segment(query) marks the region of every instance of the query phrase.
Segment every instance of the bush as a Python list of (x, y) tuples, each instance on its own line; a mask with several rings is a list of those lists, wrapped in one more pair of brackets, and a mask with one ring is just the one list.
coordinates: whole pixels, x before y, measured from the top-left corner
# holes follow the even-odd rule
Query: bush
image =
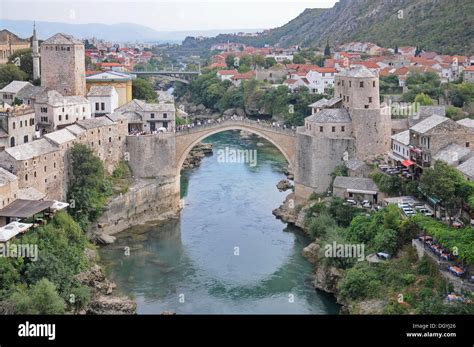
[(21, 314), (40, 314), (44, 315), (51, 314), (63, 314), (65, 311), (65, 302), (58, 294), (55, 287), (51, 282), (44, 278), (43, 278), (28, 290), (20, 290), (12, 295), (11, 300), (15, 306), (16, 313)]
[(348, 270), (345, 276), (339, 284), (340, 295), (346, 299), (363, 299), (369, 296), (373, 296), (378, 287), (380, 287), (380, 283), (377, 277), (378, 277), (375, 271), (371, 269), (369, 264), (364, 263), (360, 263)]

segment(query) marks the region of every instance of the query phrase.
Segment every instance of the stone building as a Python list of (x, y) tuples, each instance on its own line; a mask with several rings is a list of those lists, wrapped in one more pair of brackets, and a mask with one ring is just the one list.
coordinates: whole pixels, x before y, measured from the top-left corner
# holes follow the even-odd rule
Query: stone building
[(115, 88), (118, 95), (118, 105), (119, 107), (131, 101), (132, 101), (132, 82), (136, 77), (136, 75), (121, 72), (111, 71), (101, 72), (91, 74), (86, 77), (86, 86), (88, 91), (94, 86), (110, 86)]
[(391, 122), (390, 116), (380, 104), (379, 93), (379, 82), (377, 74), (360, 65), (335, 75), (335, 88), (334, 97), (328, 101), (324, 99), (312, 104), (313, 114), (305, 119), (305, 126), (297, 128), (297, 156), (295, 172), (295, 184), (296, 196), (307, 197), (313, 192), (321, 193), (326, 192), (331, 183), (331, 174), (337, 166), (349, 160), (356, 159), (360, 161), (365, 161), (379, 155), (385, 154), (390, 148)]
[(0, 64), (6, 64), (10, 56), (17, 50), (26, 49), (30, 48), (31, 44), (29, 39), (21, 39), (16, 35), (5, 29), (0, 31)]
[(0, 151), (4, 150), (11, 147), (33, 141), (36, 136), (35, 125), (35, 113), (33, 108), (25, 105), (12, 107), (0, 109)]
[(90, 103), (92, 116), (96, 117), (101, 116), (112, 113), (118, 108), (118, 94), (113, 86), (99, 86), (95, 85), (90, 88), (87, 97)]
[(36, 122), (42, 134), (57, 130), (80, 120), (91, 118), (91, 109), (89, 101), (84, 96), (65, 96), (54, 90), (50, 90), (43, 93), (36, 98), (34, 103), (34, 107), (36, 115)]
[[(430, 167), (435, 159), (435, 155), (439, 159), (447, 159), (444, 161), (456, 163), (463, 158), (459, 157), (466, 155), (459, 150), (460, 146), (471, 150), (474, 144), (474, 128), (464, 125), (462, 121), (457, 122), (443, 116), (433, 115), (427, 118), (411, 127), (409, 133), (410, 160), (417, 166), (418, 171), (422, 171), (424, 167)], [(445, 158), (450, 152), (453, 158)], [(453, 144), (457, 144), (456, 148), (451, 147)], [(436, 155), (443, 150), (444, 154)]]
[(81, 143), (89, 146), (102, 161), (107, 172), (111, 173), (118, 163), (124, 159), (127, 128), (126, 119), (118, 118), (100, 117), (84, 120), (80, 120), (74, 124), (46, 135), (38, 140), (8, 149), (0, 153), (0, 166), (16, 175), (18, 179), (18, 185), (19, 189), (35, 188), (49, 199), (61, 200), (65, 198), (68, 179), (68, 150), (76, 143)]
[(18, 97), (17, 96), (19, 92), (23, 89), (33, 85), (30, 83), (26, 81), (13, 81), (1, 89), (0, 90), (0, 102), (3, 102), (4, 104), (13, 105), (13, 104)]
[(0, 167), (0, 209), (8, 205), (12, 202), (17, 198), (18, 186), (18, 181), (17, 177), (8, 171)]
[(168, 131), (172, 131), (175, 129), (176, 111), (174, 103), (147, 103), (143, 101), (134, 99), (130, 102), (118, 108), (116, 112), (127, 116), (129, 127), (129, 133), (138, 132), (142, 132), (151, 133), (160, 129), (160, 128), (164, 128)]
[(85, 96), (86, 92), (85, 71), (85, 52), (83, 42), (69, 35), (58, 33), (42, 42), (40, 47), (41, 59), (41, 85), (51, 90), (55, 90), (66, 96)]

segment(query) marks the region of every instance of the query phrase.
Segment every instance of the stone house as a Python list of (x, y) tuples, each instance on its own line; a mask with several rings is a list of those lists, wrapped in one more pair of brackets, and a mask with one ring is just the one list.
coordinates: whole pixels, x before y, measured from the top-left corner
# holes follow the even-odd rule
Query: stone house
[(470, 83), (474, 83), (474, 66), (468, 66), (464, 68), (464, 81)]
[(77, 121), (91, 118), (91, 106), (89, 100), (82, 96), (65, 96), (54, 90), (49, 90), (36, 98), (34, 105), (36, 116), (36, 122), (42, 134), (54, 131), (69, 125)]
[[(442, 150), (453, 144), (470, 149), (471, 150), (474, 140), (474, 128), (467, 126), (443, 116), (436, 115), (432, 115), (411, 127), (409, 131), (410, 133), (409, 143), (410, 151), (410, 160), (421, 170), (426, 167), (431, 166), (436, 154)], [(455, 162), (459, 160), (460, 150), (456, 151), (449, 151), (445, 153), (453, 153), (453, 160), (446, 160)]]
[(174, 103), (147, 103), (143, 101), (134, 99), (130, 102), (118, 108), (115, 113), (126, 115), (129, 126), (129, 132), (133, 133), (134, 131), (150, 133), (157, 131), (161, 128), (164, 128), (168, 131), (172, 131), (175, 129), (176, 111)]
[(29, 39), (22, 39), (17, 36), (9, 31), (5, 29), (0, 30), (0, 64), (6, 64), (9, 58), (14, 52), (18, 50), (30, 48), (31, 44)]
[(124, 105), (132, 100), (132, 83), (135, 78), (136, 80), (136, 75), (131, 74), (122, 72), (114, 71), (108, 71), (104, 72), (100, 72), (94, 73), (87, 75), (86, 80), (86, 87), (88, 91), (94, 86), (110, 86), (114, 87), (118, 95), (118, 105), (119, 107)]
[(12, 105), (17, 97), (17, 95), (21, 90), (27, 86), (34, 86), (30, 83), (25, 81), (13, 81), (1, 89), (0, 90), (0, 101), (9, 105)]
[(35, 113), (34, 108), (23, 105), (0, 110), (0, 151), (12, 147), (33, 141), (36, 136), (35, 125)]
[(333, 186), (333, 196), (335, 196), (344, 199), (353, 199), (359, 201), (367, 200), (373, 203), (377, 203), (383, 199), (379, 194), (379, 191), (377, 186), (373, 180), (369, 178), (357, 177), (350, 177), (338, 176), (334, 179)]
[(125, 118), (112, 119), (108, 117), (100, 117), (85, 120), (81, 120), (74, 124), (57, 131), (47, 134), (38, 140), (8, 149), (0, 153), (0, 166), (18, 176), (19, 189), (34, 187), (50, 199), (63, 200), (65, 196), (68, 178), (67, 166), (68, 160), (68, 150), (76, 143), (81, 143), (89, 146), (102, 161), (107, 172), (111, 173), (118, 163), (124, 159), (127, 130), (127, 123)]
[(91, 108), (91, 112), (94, 117), (97, 117), (112, 113), (118, 108), (118, 94), (113, 86), (92, 86), (89, 90), (87, 97), (90, 103)]

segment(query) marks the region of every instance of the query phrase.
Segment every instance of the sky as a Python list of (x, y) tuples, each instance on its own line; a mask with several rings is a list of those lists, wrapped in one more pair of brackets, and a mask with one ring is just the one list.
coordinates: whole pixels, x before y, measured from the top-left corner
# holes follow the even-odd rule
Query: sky
[(83, 0), (79, 1), (59, 0), (38, 1), (18, 0), (0, 0), (0, 19), (30, 20), (84, 24), (91, 23), (98, 23), (109, 24), (126, 22), (144, 25), (160, 31), (194, 30), (231, 29), (263, 29), (281, 26), (297, 16), (307, 8), (328, 8), (333, 6), (336, 0), (268, 0), (174, 0)]

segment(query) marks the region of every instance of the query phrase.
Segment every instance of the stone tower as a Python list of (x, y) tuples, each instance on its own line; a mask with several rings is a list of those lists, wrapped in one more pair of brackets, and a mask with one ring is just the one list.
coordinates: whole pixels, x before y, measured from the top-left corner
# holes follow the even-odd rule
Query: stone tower
[(86, 92), (85, 71), (85, 51), (83, 42), (69, 35), (58, 33), (41, 43), (41, 85), (49, 89), (55, 90), (64, 95), (76, 95), (85, 96)]
[(386, 153), (390, 148), (391, 122), (389, 113), (382, 109), (380, 104), (379, 85), (379, 79), (377, 74), (362, 66), (358, 66), (335, 75), (335, 90), (334, 95), (342, 100), (342, 107), (349, 111), (352, 121), (352, 130), (355, 141), (356, 154), (357, 158), (364, 160)]
[(41, 77), (40, 76), (40, 59), (38, 42), (36, 34), (36, 33), (35, 23), (34, 26), (33, 30), (32, 47), (33, 67), (33, 79), (36, 80)]

